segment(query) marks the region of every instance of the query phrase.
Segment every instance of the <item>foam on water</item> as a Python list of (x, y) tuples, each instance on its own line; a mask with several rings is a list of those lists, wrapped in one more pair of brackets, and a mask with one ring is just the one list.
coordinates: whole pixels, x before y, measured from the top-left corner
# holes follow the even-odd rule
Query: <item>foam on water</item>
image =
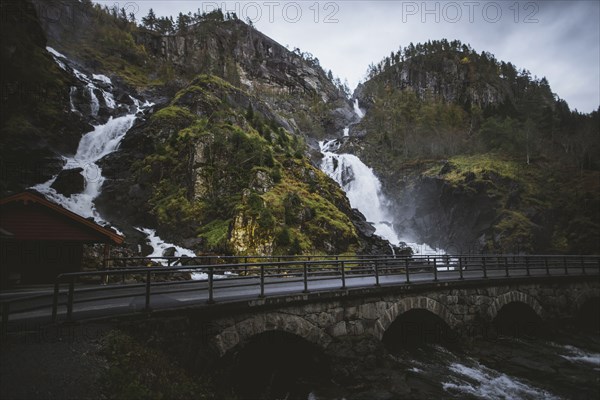
[(92, 74), (92, 79), (98, 81), (112, 85), (112, 82), (110, 78), (104, 75), (100, 74)]
[(561, 352), (566, 352), (566, 354), (560, 354), (561, 357), (575, 363), (583, 363), (592, 365), (596, 369), (600, 370), (600, 353), (596, 353), (585, 351), (577, 347), (570, 345), (554, 345), (558, 347), (564, 351)]
[(462, 363), (455, 362), (448, 367), (454, 374), (449, 382), (443, 382), (443, 389), (449, 392), (457, 392), (487, 399), (505, 399), (509, 400), (526, 399), (554, 400), (559, 398), (542, 389), (534, 387), (520, 380), (484, 366), (476, 362), (471, 367)]

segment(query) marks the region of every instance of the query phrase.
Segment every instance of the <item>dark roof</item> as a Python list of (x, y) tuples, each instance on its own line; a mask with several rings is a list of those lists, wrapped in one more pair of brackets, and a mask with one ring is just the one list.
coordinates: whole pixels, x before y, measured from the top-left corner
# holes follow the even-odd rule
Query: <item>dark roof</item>
[(48, 200), (40, 194), (32, 192), (23, 192), (0, 200), (0, 229), (10, 235), (2, 234), (2, 238), (18, 240), (55, 241), (67, 241), (93, 243), (106, 243), (121, 244), (125, 240), (122, 236), (58, 205)]

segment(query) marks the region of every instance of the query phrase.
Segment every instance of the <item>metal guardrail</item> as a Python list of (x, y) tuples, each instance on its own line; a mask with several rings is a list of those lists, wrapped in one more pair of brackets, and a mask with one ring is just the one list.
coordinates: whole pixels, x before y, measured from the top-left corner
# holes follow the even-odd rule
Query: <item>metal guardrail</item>
[[(144, 302), (143, 311), (150, 311), (152, 307), (152, 298), (161, 294), (189, 292), (202, 293), (207, 304), (214, 304), (227, 291), (254, 289), (256, 293), (248, 298), (278, 295), (275, 289), (294, 283), (297, 287), (287, 294), (308, 293), (320, 281), (328, 281), (329, 286), (317, 290), (333, 291), (348, 289), (348, 283), (357, 278), (369, 278), (367, 283), (352, 287), (366, 287), (386, 285), (403, 285), (416, 283), (447, 282), (468, 280), (505, 279), (514, 278), (600, 274), (600, 256), (563, 256), (531, 255), (526, 256), (488, 255), (438, 255), (434, 256), (399, 256), (360, 257), (344, 256), (316, 257), (288, 257), (276, 261), (271, 257), (210, 257), (214, 260), (226, 260), (205, 264), (173, 266), (181, 261), (182, 257), (160, 257), (152, 260), (167, 262), (170, 266), (140, 266), (92, 272), (65, 273), (57, 277), (52, 294), (23, 297), (2, 302), (2, 323), (8, 323), (10, 313), (23, 313), (52, 307), (51, 318), (57, 322), (60, 308), (64, 308), (66, 321), (73, 320), (74, 306), (78, 304), (143, 296)], [(194, 258), (184, 258), (185, 264), (208, 260), (203, 257), (198, 260)], [(104, 283), (94, 285), (81, 282), (91, 278)], [(189, 274), (202, 273), (201, 279), (191, 280)], [(28, 306), (15, 307), (20, 303), (35, 303)], [(265, 260), (257, 262), (240, 262), (244, 260)], [(145, 257), (128, 260), (149, 260)]]

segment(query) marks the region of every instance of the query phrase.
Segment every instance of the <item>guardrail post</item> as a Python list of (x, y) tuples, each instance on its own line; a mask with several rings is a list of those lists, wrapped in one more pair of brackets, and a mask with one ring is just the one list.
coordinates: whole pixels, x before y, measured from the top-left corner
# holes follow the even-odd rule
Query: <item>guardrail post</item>
[(341, 275), (342, 285), (341, 289), (346, 289), (345, 272), (345, 262), (343, 261), (342, 260), (340, 264), (341, 270)]
[(406, 279), (406, 283), (410, 283), (409, 265), (408, 258), (405, 258), (405, 269)]
[(53, 298), (52, 317), (52, 322), (56, 322), (57, 318), (58, 307), (59, 287), (59, 282), (55, 282)]
[(568, 270), (567, 261), (566, 257), (563, 257), (563, 263), (565, 275), (568, 275)]
[(505, 274), (506, 277), (508, 277), (510, 276), (509, 272), (508, 257), (504, 257)]
[(303, 293), (308, 293), (308, 266), (306, 262), (304, 262), (303, 265), (303, 278), (304, 288)]
[(70, 322), (72, 319), (73, 306), (74, 296), (74, 278), (72, 278), (69, 283), (68, 295), (67, 308), (67, 317), (66, 315), (67, 322)]
[(151, 273), (148, 271), (146, 275), (146, 279), (145, 296), (145, 311), (148, 312), (150, 311), (150, 299), (151, 279)]
[(463, 274), (462, 261), (462, 257), (459, 256), (459, 275), (461, 280), (463, 280), (464, 279)]
[(585, 261), (583, 255), (581, 258), (581, 262), (582, 274), (586, 275)]
[(486, 279), (487, 279), (487, 269), (485, 255), (484, 257), (483, 255), (482, 260), (483, 278)]
[(530, 272), (529, 257), (527, 256), (525, 256), (524, 261), (525, 259), (526, 275), (526, 276), (530, 276)]
[(214, 267), (209, 265), (208, 270), (208, 298), (207, 303), (209, 304), (213, 304), (214, 302), (214, 286), (213, 288), (214, 280)]
[(550, 275), (549, 265), (548, 261), (548, 257), (544, 257), (544, 262), (547, 276), (548, 275)]
[(379, 268), (378, 263), (379, 262), (375, 261), (375, 266), (374, 270), (375, 274), (375, 286), (380, 286), (379, 279)]
[(438, 280), (437, 261), (437, 258), (434, 258), (433, 261), (434, 280), (435, 281), (437, 282)]
[(264, 265), (261, 265), (260, 268), (260, 292), (259, 297), (263, 298), (265, 295), (264, 296), (265, 288), (265, 270)]

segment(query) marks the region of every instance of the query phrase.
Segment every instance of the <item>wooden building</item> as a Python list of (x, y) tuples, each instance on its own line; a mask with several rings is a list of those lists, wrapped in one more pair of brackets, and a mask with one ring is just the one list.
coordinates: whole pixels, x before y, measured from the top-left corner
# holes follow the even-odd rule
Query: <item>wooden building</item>
[(111, 245), (121, 245), (125, 239), (119, 235), (48, 200), (40, 194), (32, 192), (24, 192), (0, 200), (0, 279), (2, 287), (18, 284), (52, 283), (58, 274), (63, 273), (81, 271), (84, 244), (105, 243), (105, 257)]

